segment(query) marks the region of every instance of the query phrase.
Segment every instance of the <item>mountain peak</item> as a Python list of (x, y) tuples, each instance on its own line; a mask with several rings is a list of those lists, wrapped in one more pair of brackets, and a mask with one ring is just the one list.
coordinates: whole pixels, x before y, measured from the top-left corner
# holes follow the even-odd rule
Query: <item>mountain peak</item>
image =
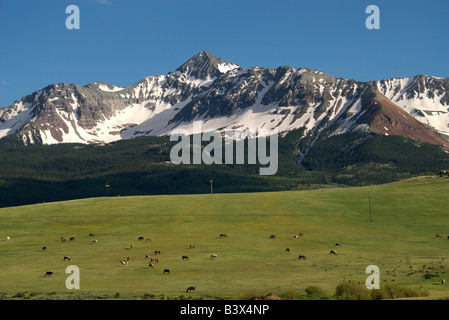
[(208, 51), (202, 51), (192, 57), (176, 70), (182, 73), (186, 73), (193, 77), (201, 79), (205, 79), (209, 77), (216, 77), (222, 74), (239, 67), (238, 65), (231, 63), (225, 61), (221, 59), (216, 57)]

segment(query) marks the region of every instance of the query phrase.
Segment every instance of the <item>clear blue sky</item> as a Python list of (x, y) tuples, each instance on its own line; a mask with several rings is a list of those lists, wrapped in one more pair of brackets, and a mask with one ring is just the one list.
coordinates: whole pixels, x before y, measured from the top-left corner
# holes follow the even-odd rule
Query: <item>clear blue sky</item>
[[(317, 0), (170, 0), (166, 1), (136, 0), (0, 0), (0, 106), (5, 106), (52, 83), (64, 82), (85, 85), (91, 82), (102, 81), (115, 85), (129, 86), (150, 75), (163, 74), (174, 70), (196, 53), (206, 50), (218, 57), (245, 67), (260, 66), (274, 68), (283, 65), (314, 68), (337, 77), (345, 77), (363, 81), (426, 74), (449, 78), (449, 0), (406, 0)], [(365, 27), (366, 7), (373, 4), (380, 8), (380, 30), (369, 30)], [(68, 16), (64, 11), (72, 3), (80, 8), (80, 30), (68, 30), (64, 24)]]

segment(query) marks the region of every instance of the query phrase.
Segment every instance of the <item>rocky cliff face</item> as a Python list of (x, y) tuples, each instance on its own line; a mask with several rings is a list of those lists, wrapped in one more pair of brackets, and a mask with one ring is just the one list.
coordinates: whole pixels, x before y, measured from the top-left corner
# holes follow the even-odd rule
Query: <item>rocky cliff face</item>
[(150, 76), (129, 87), (120, 87), (98, 82), (84, 86), (62, 83), (50, 85), (21, 99), (10, 106), (0, 109), (0, 137), (15, 134), (26, 144), (37, 143), (51, 144), (68, 142), (89, 143), (106, 143), (118, 140), (150, 135), (167, 135), (175, 128), (192, 129), (191, 121), (202, 121), (202, 130), (237, 129), (241, 130), (276, 129), (281, 132), (304, 127), (306, 133), (316, 140), (325, 128), (328, 134), (337, 134), (351, 130), (368, 130), (387, 135), (400, 135), (440, 145), (447, 149), (449, 132), (449, 78), (438, 78), (424, 75), (408, 78), (398, 78), (369, 82), (364, 82), (334, 77), (313, 69), (284, 66), (274, 69), (255, 67), (247, 69), (215, 57), (208, 52), (201, 52), (190, 59), (176, 70), (165, 75)]

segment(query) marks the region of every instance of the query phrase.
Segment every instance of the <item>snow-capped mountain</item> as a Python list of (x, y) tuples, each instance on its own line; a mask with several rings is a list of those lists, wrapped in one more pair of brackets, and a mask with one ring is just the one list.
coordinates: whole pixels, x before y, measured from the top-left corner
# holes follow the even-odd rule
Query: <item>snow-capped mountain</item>
[(256, 67), (246, 69), (218, 58), (207, 52), (201, 52), (191, 58), (176, 70), (165, 75), (148, 76), (130, 87), (121, 87), (99, 82), (92, 83), (85, 86), (61, 83), (50, 85), (27, 96), (9, 106), (0, 109), (0, 138), (16, 133), (25, 144), (39, 143), (46, 144), (74, 142), (79, 143), (106, 143), (122, 139), (153, 135), (168, 135), (174, 128), (182, 128), (191, 131), (193, 121), (202, 121), (202, 130), (244, 129), (276, 129), (280, 132), (305, 127), (305, 133), (317, 138), (324, 128), (333, 135), (352, 130), (368, 130), (387, 135), (400, 135), (440, 145), (447, 149), (449, 136), (449, 78), (440, 78), (423, 75), (407, 78), (396, 78), (379, 81), (365, 82), (335, 77), (313, 69), (284, 66), (275, 69)]

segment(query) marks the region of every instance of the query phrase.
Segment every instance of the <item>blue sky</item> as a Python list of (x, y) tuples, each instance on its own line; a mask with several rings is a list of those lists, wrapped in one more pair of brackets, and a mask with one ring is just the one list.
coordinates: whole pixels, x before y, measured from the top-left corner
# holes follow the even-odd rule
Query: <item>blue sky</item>
[[(52, 83), (76, 83), (82, 85), (97, 81), (103, 81), (114, 85), (127, 86), (134, 84), (144, 77), (173, 71), (197, 52), (206, 50), (218, 57), (246, 68), (256, 66), (275, 68), (284, 65), (314, 68), (337, 77), (344, 77), (364, 81), (426, 74), (449, 78), (449, 0), (408, 1), (402, 0), (387, 1), (365, 0), (256, 0), (170, 0), (166, 1), (112, 0), (39, 0), (0, 0), (0, 106), (5, 106)], [(80, 30), (68, 30), (64, 24), (68, 16), (64, 10), (71, 4), (78, 5), (80, 12)], [(374, 4), (380, 8), (380, 30), (368, 30), (364, 22), (370, 14), (365, 13), (366, 6)]]

